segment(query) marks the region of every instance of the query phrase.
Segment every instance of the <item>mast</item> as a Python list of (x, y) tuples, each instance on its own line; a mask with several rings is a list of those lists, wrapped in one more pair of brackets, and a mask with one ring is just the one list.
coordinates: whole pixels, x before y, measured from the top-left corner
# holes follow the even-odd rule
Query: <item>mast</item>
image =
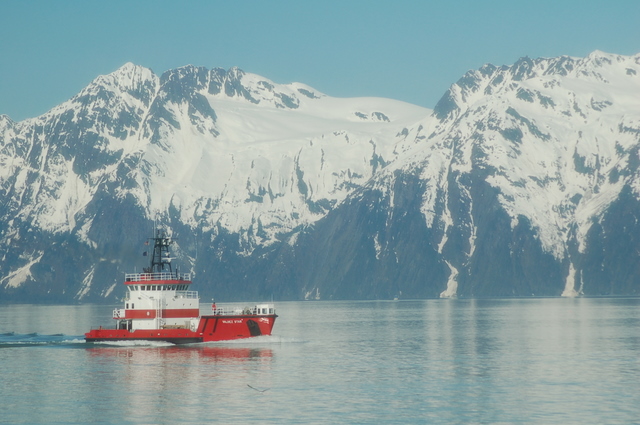
[(153, 241), (153, 251), (151, 257), (150, 267), (145, 269), (145, 272), (150, 273), (160, 273), (168, 270), (170, 274), (173, 273), (171, 263), (172, 257), (170, 257), (169, 246), (174, 242), (171, 238), (166, 236), (161, 230), (157, 230), (155, 238), (148, 238)]

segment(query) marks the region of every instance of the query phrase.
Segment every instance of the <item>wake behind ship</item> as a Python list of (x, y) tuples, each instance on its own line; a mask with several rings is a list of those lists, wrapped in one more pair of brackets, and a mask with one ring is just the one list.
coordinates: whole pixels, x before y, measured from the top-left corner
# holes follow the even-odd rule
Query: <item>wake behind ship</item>
[(144, 269), (142, 273), (126, 274), (124, 284), (127, 290), (124, 302), (124, 308), (114, 309), (113, 318), (116, 322), (115, 327), (93, 329), (85, 334), (85, 341), (91, 342), (133, 340), (164, 341), (177, 344), (231, 340), (271, 334), (277, 316), (273, 304), (267, 303), (241, 308), (216, 307), (213, 303), (211, 315), (200, 315), (198, 292), (190, 290), (191, 277), (189, 273), (180, 273), (172, 269), (169, 247), (174, 241), (158, 230), (155, 237), (148, 239), (154, 243), (150, 267)]

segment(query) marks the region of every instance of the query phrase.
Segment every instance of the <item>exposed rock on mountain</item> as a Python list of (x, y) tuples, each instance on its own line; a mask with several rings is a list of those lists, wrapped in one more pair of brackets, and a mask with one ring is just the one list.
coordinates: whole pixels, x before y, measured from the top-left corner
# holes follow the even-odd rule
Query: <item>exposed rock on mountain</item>
[(149, 70), (129, 63), (110, 75), (99, 77), (78, 95), (40, 117), (19, 122), (0, 116), (0, 240), (0, 297), (3, 301), (58, 302), (112, 300), (123, 295), (116, 287), (125, 272), (144, 265), (142, 242), (150, 235), (154, 220), (170, 227), (177, 238), (175, 254), (183, 267), (194, 271), (203, 298), (343, 299), (347, 298), (620, 295), (638, 295), (640, 187), (638, 173), (640, 138), (640, 55), (629, 57), (596, 52), (585, 58), (522, 59), (511, 66), (486, 65), (463, 76), (431, 111), (393, 100), (372, 98), (334, 99), (300, 83), (280, 85), (244, 71), (185, 67), (156, 76)]
[[(432, 297), (436, 291), (443, 296), (551, 296), (639, 294), (638, 269), (639, 247), (636, 242), (639, 191), (638, 152), (640, 137), (640, 56), (626, 57), (595, 52), (586, 58), (522, 59), (510, 67), (485, 66), (462, 77), (437, 103), (432, 117), (404, 132), (403, 153), (322, 222), (340, 221), (366, 202), (374, 211), (370, 214), (356, 213), (361, 222), (374, 215), (377, 223), (362, 229), (350, 225), (317, 249), (321, 251), (344, 249), (340, 239), (364, 237), (363, 246), (378, 247), (367, 258), (372, 265), (359, 280), (372, 290), (372, 297), (389, 297), (396, 288), (383, 284), (385, 292), (375, 292), (378, 282), (391, 282), (407, 296)], [(327, 293), (342, 296), (340, 286), (351, 284), (339, 280), (344, 274), (333, 279), (324, 276), (312, 282)], [(317, 266), (326, 271), (344, 263), (343, 259)], [(354, 259), (363, 253), (359, 248), (338, 257)], [(392, 256), (397, 262), (395, 269), (384, 262), (383, 256)], [(429, 275), (405, 278), (412, 271)], [(400, 220), (412, 220), (403, 226), (397, 226)], [(412, 198), (420, 202), (397, 202)], [(364, 261), (353, 261), (354, 267)]]
[[(427, 109), (388, 99), (334, 99), (302, 84), (280, 85), (238, 69), (210, 70), (189, 66), (167, 72), (158, 78), (149, 70), (129, 63), (112, 74), (99, 77), (75, 97), (40, 117), (16, 123), (4, 116), (0, 122), (0, 184), (5, 196), (0, 206), (0, 236), (3, 241), (0, 286), (6, 300), (68, 301), (112, 298), (114, 286), (142, 251), (141, 244), (151, 234), (154, 221), (170, 226), (179, 237), (178, 252), (184, 266), (196, 272), (204, 290), (223, 275), (237, 281), (256, 249), (289, 242), (297, 230), (315, 223), (396, 156), (394, 145), (396, 133), (430, 113)], [(235, 284), (216, 289), (231, 296), (241, 290)], [(234, 264), (234, 257), (244, 265), (225, 274), (225, 264)], [(224, 263), (212, 271), (211, 264)]]

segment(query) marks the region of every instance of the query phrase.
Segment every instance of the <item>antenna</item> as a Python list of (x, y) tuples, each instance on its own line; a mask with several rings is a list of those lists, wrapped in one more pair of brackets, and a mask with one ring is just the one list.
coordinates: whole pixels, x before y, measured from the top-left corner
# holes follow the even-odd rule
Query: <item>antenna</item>
[(151, 272), (163, 272), (166, 268), (172, 274), (171, 255), (170, 257), (169, 246), (174, 242), (161, 231), (156, 228), (155, 237), (151, 238), (154, 242), (153, 253), (151, 259)]

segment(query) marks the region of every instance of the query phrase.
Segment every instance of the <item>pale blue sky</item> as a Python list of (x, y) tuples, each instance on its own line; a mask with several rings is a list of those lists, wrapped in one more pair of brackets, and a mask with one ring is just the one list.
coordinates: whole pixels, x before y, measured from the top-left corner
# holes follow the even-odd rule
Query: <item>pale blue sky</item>
[(236, 66), (279, 83), (302, 82), (335, 97), (374, 96), (392, 98), (432, 108), (448, 87), (470, 69), (475, 69), (486, 63), (511, 64), (521, 57), (584, 56), (597, 49), (612, 53), (632, 55), (640, 52), (640, 0), (564, 0), (518, 1), (514, 0), (378, 1), (312, 1), (241, 1), (52, 1), (4, 0), (0, 5), (0, 114), (6, 114), (16, 121), (41, 114), (74, 95), (98, 75), (110, 73), (128, 61), (148, 67), (159, 75), (169, 69), (189, 64), (225, 68)]

